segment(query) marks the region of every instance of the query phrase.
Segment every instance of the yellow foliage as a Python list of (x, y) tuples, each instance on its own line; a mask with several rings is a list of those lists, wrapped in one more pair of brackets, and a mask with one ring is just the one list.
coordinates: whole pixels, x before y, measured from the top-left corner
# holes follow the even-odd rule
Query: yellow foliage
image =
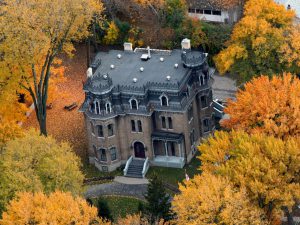
[(210, 137), (202, 144), (198, 147), (201, 153), (200, 159), (202, 163), (201, 170), (205, 173), (216, 174), (229, 180), (230, 184), (236, 187), (245, 188), (251, 202), (257, 206), (263, 209), (270, 220), (279, 218), (283, 215), (282, 210), (284, 206), (290, 209), (296, 204), (296, 199), (300, 199), (300, 178), (299, 174), (300, 166), (300, 140), (296, 138), (290, 138), (285, 141), (274, 137), (261, 134), (256, 134), (251, 136), (243, 132), (231, 131), (233, 132), (216, 132), (214, 137)]
[(115, 44), (119, 36), (119, 30), (114, 21), (111, 21), (109, 24), (109, 25), (106, 31), (106, 35), (104, 36), (103, 41), (104, 43), (110, 45)]
[[(300, 51), (294, 51), (294, 49), (299, 50), (299, 45), (297, 45), (299, 37), (294, 27), (293, 20), (295, 16), (295, 12), (290, 10), (285, 9), (283, 5), (279, 5), (272, 0), (248, 0), (245, 6), (244, 12), (244, 16), (235, 26), (231, 38), (227, 44), (227, 48), (221, 51), (215, 58), (215, 62), (218, 69), (221, 74), (228, 72), (239, 73), (241, 81), (248, 80), (253, 76), (258, 76), (263, 73), (270, 75), (270, 73), (278, 73), (282, 71), (290, 71), (294, 69), (293, 65), (299, 65)], [(290, 54), (287, 53), (288, 49)]]
[(240, 190), (235, 190), (227, 179), (207, 173), (195, 176), (194, 178), (184, 183), (184, 185), (180, 185), (181, 194), (176, 195), (172, 203), (178, 217), (176, 221), (178, 224), (185, 225), (203, 225), (207, 224), (216, 225), (218, 224), (223, 225), (259, 225), (268, 224), (264, 217), (264, 212), (256, 206), (251, 203), (248, 198), (245, 189)]
[[(19, 91), (20, 87), (24, 88), (35, 104), (37, 118), (40, 124), (41, 132), (46, 135), (46, 103), (51, 93), (56, 91), (55, 88), (48, 91), (48, 87), (53, 85), (59, 76), (53, 75), (62, 73), (54, 68), (57, 63), (57, 55), (63, 52), (70, 56), (74, 50), (73, 43), (81, 40), (85, 38), (89, 35), (88, 27), (91, 21), (103, 8), (101, 2), (97, 0), (66, 0), (62, 1), (58, 0), (26, 0), (22, 1), (14, 0), (3, 0), (0, 9), (0, 34), (3, 38), (0, 43), (0, 51), (4, 56), (0, 63), (0, 82), (5, 80), (5, 85), (14, 88), (10, 89), (11, 93)], [(50, 79), (51, 75), (53, 79)]]
[(254, 133), (261, 132), (281, 138), (286, 138), (289, 136), (300, 136), (300, 80), (290, 74), (283, 74), (283, 76), (279, 77), (274, 76), (270, 78), (263, 76), (256, 78), (244, 85), (244, 90), (239, 90), (236, 96), (236, 101), (229, 100), (227, 107), (225, 109), (225, 113), (229, 114), (230, 118), (223, 121), (221, 125), (229, 129), (236, 129), (245, 131), (249, 133)]
[(32, 192), (41, 191), (48, 193), (58, 190), (67, 191), (77, 194), (81, 192), (82, 183), (84, 178), (82, 173), (80, 170), (80, 160), (73, 152), (71, 147), (66, 143), (59, 144), (51, 137), (40, 136), (37, 132), (31, 130), (22, 137), (7, 142), (2, 152), (0, 160), (2, 162), (1, 166), (0, 193), (0, 207), (9, 200), (14, 197), (15, 193), (21, 191), (28, 191)]
[(22, 137), (24, 133), (20, 126), (13, 122), (10, 122), (4, 121), (0, 119), (0, 151), (1, 149), (7, 141), (12, 140), (19, 137)]
[(15, 199), (10, 202), (7, 208), (7, 211), (3, 213), (3, 217), (0, 221), (0, 225), (15, 225), (34, 224), (39, 225), (48, 224), (63, 225), (76, 224), (81, 225), (94, 224), (105, 225), (110, 223), (106, 223), (97, 217), (97, 208), (88, 205), (84, 199), (78, 197), (74, 197), (69, 193), (65, 193), (57, 191), (48, 196), (40, 192), (34, 194), (25, 192), (17, 195)]

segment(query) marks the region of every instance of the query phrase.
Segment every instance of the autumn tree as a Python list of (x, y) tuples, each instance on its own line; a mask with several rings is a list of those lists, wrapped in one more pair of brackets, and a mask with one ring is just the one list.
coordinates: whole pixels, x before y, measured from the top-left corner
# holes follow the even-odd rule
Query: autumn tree
[(118, 39), (119, 35), (119, 30), (117, 26), (114, 21), (110, 21), (112, 22), (109, 22), (108, 27), (106, 30), (106, 34), (103, 39), (103, 42), (106, 44), (115, 44)]
[(0, 192), (0, 209), (10, 200), (14, 197), (15, 193), (21, 191), (28, 191), (32, 192), (41, 191), (48, 193), (52, 192), (56, 190), (69, 191), (75, 194), (80, 193), (83, 180), (83, 176), (80, 170), (80, 160), (73, 152), (69, 144), (65, 143), (58, 144), (52, 137), (40, 136), (36, 131), (31, 130), (22, 137), (7, 142), (0, 156), (1, 167)]
[(58, 55), (63, 52), (71, 56), (74, 49), (73, 43), (83, 39), (89, 35), (88, 31), (88, 27), (92, 19), (97, 13), (101, 12), (102, 6), (98, 0), (67, 0), (63, 1), (57, 0), (40, 0), (42, 1), (30, 0), (21, 1), (15, 0), (4, 0), (0, 10), (0, 35), (1, 37), (0, 50), (4, 58), (1, 62), (1, 66), (10, 71), (7, 75), (6, 81), (20, 84), (27, 92), (30, 95), (35, 106), (36, 116), (39, 123), (41, 133), (47, 136), (46, 123), (46, 105), (48, 97), (48, 91), (50, 78), (52, 74), (51, 68), (57, 61)]
[(223, 126), (229, 129), (239, 129), (251, 133), (255, 133), (260, 132), (280, 138), (286, 138), (289, 136), (300, 136), (300, 79), (290, 74), (284, 74), (281, 76), (274, 76), (270, 78), (263, 76), (254, 79), (244, 85), (244, 89), (238, 91), (236, 97), (236, 101), (230, 99), (225, 109), (225, 113), (229, 114), (229, 119), (223, 120), (222, 125)]
[(6, 212), (4, 212), (0, 221), (0, 225), (9, 225), (13, 224), (15, 225), (34, 224), (38, 225), (47, 224), (57, 224), (64, 225), (75, 224), (108, 225), (110, 224), (97, 217), (97, 208), (88, 205), (85, 200), (79, 197), (74, 197), (69, 193), (65, 193), (57, 191), (48, 196), (40, 192), (35, 193), (35, 194), (27, 192), (19, 193), (14, 200), (11, 201), (8, 206)]
[(247, 225), (245, 224), (254, 225), (264, 225), (269, 224), (264, 215), (264, 211), (250, 201), (244, 188), (240, 190), (233, 187), (227, 179), (216, 175), (206, 173), (196, 176), (179, 187), (181, 193), (175, 196), (172, 204), (176, 212), (177, 218), (176, 223), (184, 225), (200, 225), (209, 224), (232, 225)]
[(283, 216), (283, 208), (286, 214), (290, 213), (292, 208), (300, 198), (300, 178), (299, 174), (300, 166), (300, 140), (296, 138), (291, 138), (284, 140), (262, 134), (249, 135), (248, 133), (232, 131), (233, 132), (216, 132), (214, 136), (209, 138), (202, 144), (198, 147), (201, 153), (200, 159), (202, 163), (201, 170), (205, 173), (215, 174), (228, 180), (232, 186), (241, 190), (245, 189), (251, 203), (260, 208), (263, 209), (269, 221), (273, 221), (279, 219)]
[(292, 72), (299, 72), (300, 67), (299, 46), (300, 48), (299, 26), (294, 26), (293, 21), (295, 15), (294, 11), (288, 10), (282, 5), (277, 4), (272, 0), (248, 0), (244, 9), (244, 16), (235, 26), (230, 39), (227, 44), (227, 48), (220, 52), (215, 58), (216, 66), (220, 73), (230, 72), (238, 75), (238, 80), (242, 82), (250, 80), (253, 76), (260, 76), (261, 74), (270, 75), (280, 73), (283, 71)]

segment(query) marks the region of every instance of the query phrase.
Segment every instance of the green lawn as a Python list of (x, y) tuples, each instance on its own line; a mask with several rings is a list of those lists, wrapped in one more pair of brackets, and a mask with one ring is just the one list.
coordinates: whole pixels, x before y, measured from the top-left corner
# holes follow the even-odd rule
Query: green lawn
[[(114, 220), (115, 222), (118, 218), (122, 217), (122, 218), (129, 214), (134, 214), (138, 213), (138, 209), (139, 203), (143, 203), (142, 201), (134, 198), (122, 196), (103, 196), (102, 199), (106, 200), (111, 213)], [(96, 204), (97, 200), (98, 199), (93, 199), (94, 204)]]
[(123, 175), (123, 171), (120, 169), (118, 169), (112, 172), (102, 172), (97, 169), (94, 165), (90, 164), (87, 162), (83, 162), (82, 165), (82, 171), (85, 176), (85, 178), (101, 177), (112, 176), (121, 176)]
[(185, 168), (187, 172), (187, 173), (191, 179), (195, 174), (199, 174), (201, 172), (197, 169), (200, 167), (201, 163), (199, 159), (196, 157), (200, 154), (197, 153), (195, 157), (192, 159), (190, 163), (186, 165), (183, 169), (174, 168), (160, 167), (150, 167), (149, 171), (147, 173), (147, 178), (150, 178), (154, 173), (158, 175), (163, 181), (173, 185), (178, 186), (178, 182), (184, 181), (185, 177)]

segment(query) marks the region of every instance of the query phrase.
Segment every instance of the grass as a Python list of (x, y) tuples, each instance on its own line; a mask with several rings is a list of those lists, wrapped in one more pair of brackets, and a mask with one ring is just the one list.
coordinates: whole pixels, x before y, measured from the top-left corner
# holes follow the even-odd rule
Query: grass
[(87, 162), (83, 162), (82, 165), (82, 171), (85, 176), (85, 178), (103, 177), (112, 176), (122, 176), (123, 174), (123, 170), (118, 168), (117, 170), (110, 172), (103, 172), (98, 170), (94, 165), (90, 164)]
[(147, 174), (147, 178), (151, 178), (152, 174), (157, 174), (163, 181), (178, 187), (178, 182), (182, 182), (185, 178), (185, 170), (190, 178), (193, 178), (195, 174), (200, 174), (200, 170), (198, 170), (201, 164), (200, 160), (196, 157), (200, 155), (199, 154), (198, 152), (195, 157), (192, 159), (190, 163), (186, 165), (183, 169), (176, 168), (158, 167), (150, 167), (150, 168)]
[[(139, 212), (138, 207), (139, 207), (139, 203), (143, 203), (142, 201), (131, 197), (119, 196), (104, 196), (100, 198), (103, 199), (108, 202), (107, 203), (111, 213), (114, 221), (121, 217), (122, 218), (129, 214), (135, 214)], [(93, 198), (93, 202), (96, 206), (98, 198), (94, 199)]]

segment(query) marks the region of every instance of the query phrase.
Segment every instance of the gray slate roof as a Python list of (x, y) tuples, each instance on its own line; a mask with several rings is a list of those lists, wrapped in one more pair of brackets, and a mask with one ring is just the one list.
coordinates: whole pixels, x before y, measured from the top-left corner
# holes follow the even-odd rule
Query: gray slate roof
[[(147, 52), (145, 51), (128, 52), (117, 50), (112, 50), (108, 52), (102, 52), (98, 53), (95, 60), (99, 58), (101, 59), (101, 65), (97, 69), (94, 76), (102, 76), (106, 74), (111, 79), (114, 86), (121, 85), (128, 85), (130, 86), (141, 87), (145, 85), (150, 82), (164, 83), (173, 84), (177, 84), (184, 76), (189, 69), (183, 67), (181, 60), (181, 50), (174, 50), (168, 54), (168, 52), (156, 52), (151, 51), (151, 58), (147, 61), (142, 61), (140, 57)], [(132, 80), (136, 77), (137, 81), (135, 84)], [(118, 54), (121, 54), (121, 59), (117, 58)], [(168, 82), (167, 76), (172, 77)], [(175, 68), (174, 64), (178, 64), (178, 68)], [(159, 58), (163, 58), (164, 60), (162, 63)], [(139, 71), (142, 66), (143, 68), (143, 72)], [(111, 65), (115, 65), (112, 70)]]

